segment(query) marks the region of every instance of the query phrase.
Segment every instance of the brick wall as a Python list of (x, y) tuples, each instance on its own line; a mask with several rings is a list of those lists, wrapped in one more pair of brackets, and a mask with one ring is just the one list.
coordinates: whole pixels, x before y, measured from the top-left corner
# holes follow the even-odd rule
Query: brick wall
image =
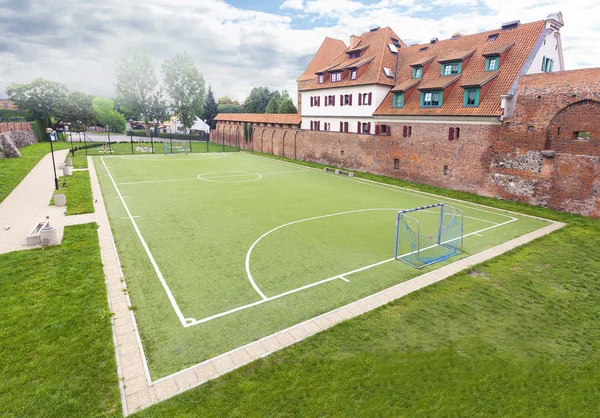
[(30, 131), (31, 129), (31, 123), (29, 122), (1, 122), (0, 125), (0, 133), (3, 133), (13, 131)]
[[(330, 164), (350, 169), (395, 177), (410, 181), (534, 204), (600, 218), (600, 68), (523, 76), (520, 78), (515, 117), (501, 125), (429, 123), (390, 123), (391, 132), (390, 136), (382, 136), (303, 130), (264, 125), (255, 125), (251, 141), (244, 141), (242, 125), (218, 124), (215, 134), (227, 144), (235, 145), (239, 141), (241, 148), (296, 159)], [(579, 139), (575, 132), (589, 132), (589, 138)], [(454, 140), (449, 140), (449, 131), (454, 128)], [(404, 126), (410, 127), (410, 135), (404, 135)], [(456, 128), (461, 129), (457, 139)]]

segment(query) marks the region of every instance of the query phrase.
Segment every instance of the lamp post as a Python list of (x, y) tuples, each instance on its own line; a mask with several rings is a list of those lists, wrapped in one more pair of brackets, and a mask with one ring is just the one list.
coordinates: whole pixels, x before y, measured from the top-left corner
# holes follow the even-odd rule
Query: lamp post
[(51, 150), (53, 167), (54, 174), (55, 190), (59, 190), (57, 174), (56, 173), (55, 160), (53, 150), (53, 143), (52, 139), (53, 129), (49, 127), (49, 128), (46, 129), (46, 133), (48, 133), (49, 137)]

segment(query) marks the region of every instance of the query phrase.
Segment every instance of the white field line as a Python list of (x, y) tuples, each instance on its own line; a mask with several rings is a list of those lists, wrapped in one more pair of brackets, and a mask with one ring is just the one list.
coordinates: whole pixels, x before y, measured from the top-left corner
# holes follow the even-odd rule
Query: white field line
[[(217, 314), (198, 320), (190, 320), (183, 327), (188, 327), (200, 324), (237, 312), (262, 304), (269, 301), (275, 300), (288, 295), (322, 284), (338, 279), (343, 280), (346, 276), (388, 263), (395, 260), (395, 258), (391, 258), (347, 272), (295, 289), (270, 297)], [(464, 235), (463, 238), (493, 229), (516, 221), (519, 219), (513, 218), (511, 220), (498, 224)], [(437, 244), (421, 249), (424, 250), (435, 247)], [(443, 242), (445, 243), (453, 241), (460, 238), (457, 238)], [(409, 255), (412, 253), (402, 254), (401, 256)]]
[(348, 283), (350, 282), (349, 280), (342, 276), (339, 276), (340, 279)]
[(257, 175), (262, 176), (266, 175), (285, 174), (307, 172), (313, 172), (310, 170), (295, 170), (293, 171), (276, 172), (258, 173), (253, 173), (249, 172), (245, 174), (231, 175), (221, 176), (217, 176), (205, 178), (200, 179), (199, 176), (202, 176), (202, 174), (196, 177), (192, 178), (173, 179), (157, 180), (142, 181), (134, 182), (128, 182), (116, 183), (119, 185), (126, 185), (147, 184), (167, 182), (185, 181), (194, 180), (208, 180), (222, 178), (236, 177), (240, 176)]
[(142, 235), (125, 201), (122, 197), (121, 193), (105, 162), (103, 157), (100, 158), (114, 187), (117, 192), (126, 211), (139, 238), (162, 285), (171, 303), (171, 304), (181, 323), (185, 326), (186, 320), (183, 315), (163, 276)]
[[(413, 192), (400, 186), (392, 185), (387, 185), (375, 181), (353, 177), (334, 176), (316, 168), (308, 167), (307, 169), (316, 173), (323, 174), (335, 178), (339, 178), (350, 181), (355, 181), (359, 183), (392, 191), (398, 192), (423, 198), (423, 195), (430, 196), (439, 199), (435, 202), (442, 203), (447, 203), (448, 200), (456, 202), (460, 202), (463, 204), (454, 204), (454, 205), (495, 215), (512, 218), (512, 217), (499, 212), (509, 213), (522, 216), (525, 216), (550, 222), (546, 219), (521, 214), (501, 209), (497, 209), (498, 212), (494, 212), (479, 208), (481, 207), (493, 209), (487, 206), (474, 203), (468, 203), (462, 200), (453, 198), (440, 196), (432, 193), (424, 192)], [(284, 161), (280, 161), (251, 154), (245, 153), (240, 154), (244, 156), (270, 161), (289, 166), (299, 166), (299, 164), (289, 163)]]

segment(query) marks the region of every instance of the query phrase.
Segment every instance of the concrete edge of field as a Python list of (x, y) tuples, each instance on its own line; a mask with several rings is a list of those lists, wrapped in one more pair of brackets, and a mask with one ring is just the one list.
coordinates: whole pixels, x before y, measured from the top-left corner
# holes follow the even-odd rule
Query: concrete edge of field
[[(93, 194), (99, 228), (98, 232), (110, 308), (112, 313), (112, 328), (123, 413), (126, 416), (191, 389), (260, 358), (262, 358), (340, 323), (382, 306), (411, 293), (445, 279), (455, 274), (564, 227), (566, 224), (541, 218), (536, 218), (549, 222), (547, 226), (417, 277), (265, 337), (152, 382), (134, 314), (131, 307), (108, 217), (92, 158), (88, 157)], [(508, 211), (503, 211), (533, 218), (535, 217)]]

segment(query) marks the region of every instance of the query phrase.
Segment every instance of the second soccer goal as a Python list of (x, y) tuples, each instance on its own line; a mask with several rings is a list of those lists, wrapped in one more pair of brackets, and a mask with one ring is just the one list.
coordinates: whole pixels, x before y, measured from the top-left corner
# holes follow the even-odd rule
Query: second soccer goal
[(416, 268), (421, 268), (434, 263), (442, 261), (463, 252), (464, 215), (461, 210), (443, 203), (436, 204), (400, 211), (397, 214), (395, 248), (395, 258)]

